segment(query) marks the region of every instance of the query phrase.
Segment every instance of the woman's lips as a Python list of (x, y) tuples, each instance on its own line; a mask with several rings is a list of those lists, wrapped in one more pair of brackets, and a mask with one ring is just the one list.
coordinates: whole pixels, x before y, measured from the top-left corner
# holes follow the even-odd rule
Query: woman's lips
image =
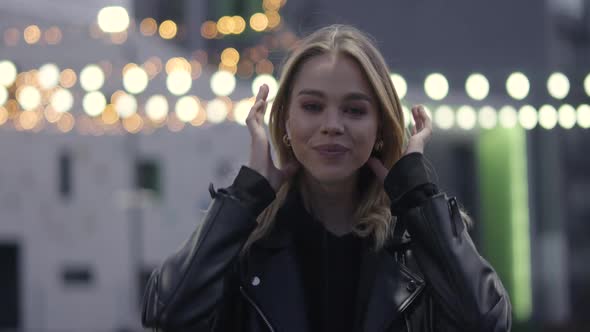
[(322, 157), (331, 158), (331, 159), (340, 157), (346, 154), (349, 150), (343, 146), (341, 145), (331, 144), (329, 145), (322, 145), (314, 147), (314, 151), (315, 149)]

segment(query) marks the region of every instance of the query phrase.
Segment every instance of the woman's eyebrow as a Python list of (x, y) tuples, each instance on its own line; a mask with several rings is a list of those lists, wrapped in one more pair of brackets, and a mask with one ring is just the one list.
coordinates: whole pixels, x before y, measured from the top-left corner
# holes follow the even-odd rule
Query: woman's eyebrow
[(296, 95), (309, 95), (321, 97), (325, 97), (325, 94), (322, 92), (318, 90), (308, 89), (303, 89)]
[[(348, 100), (363, 100), (367, 101), (371, 103), (372, 102), (372, 98), (366, 94), (361, 92), (352, 92), (347, 94), (346, 94), (343, 99)], [(296, 95), (310, 95), (320, 97), (326, 97), (326, 94), (319, 90), (307, 89), (303, 89)]]

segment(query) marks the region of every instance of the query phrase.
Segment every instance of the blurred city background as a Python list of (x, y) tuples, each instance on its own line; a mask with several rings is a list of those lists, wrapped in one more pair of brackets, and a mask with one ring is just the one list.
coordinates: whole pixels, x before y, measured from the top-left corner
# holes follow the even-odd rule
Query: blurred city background
[(372, 35), (390, 65), (391, 77), (406, 110), (418, 102), (428, 106), (436, 131), (426, 153), (441, 187), (460, 201), (476, 220), (472, 235), (483, 255), (490, 260), (510, 292), (516, 331), (590, 331), (590, 130), (590, 0), (405, 1), (281, 0), (1, 0), (0, 5), (0, 325), (1, 331), (141, 331), (139, 303), (147, 275), (168, 255), (175, 251), (197, 226), (210, 201), (207, 185), (227, 186), (248, 157), (249, 137), (244, 122), (259, 84), (270, 84), (272, 98), (284, 54), (303, 36), (316, 28), (335, 23), (351, 24)]

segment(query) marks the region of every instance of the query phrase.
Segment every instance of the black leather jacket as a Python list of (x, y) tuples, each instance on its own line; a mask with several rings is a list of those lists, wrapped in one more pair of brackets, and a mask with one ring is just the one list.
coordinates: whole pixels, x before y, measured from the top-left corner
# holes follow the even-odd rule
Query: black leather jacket
[[(256, 242), (243, 260), (239, 255), (242, 246), (256, 225), (255, 217), (274, 199), (274, 192), (266, 180), (254, 171), (243, 166), (231, 187), (216, 191), (210, 186), (213, 201), (201, 225), (181, 248), (152, 273), (145, 291), (142, 316), (144, 326), (166, 331), (253, 331), (302, 332), (310, 331), (306, 315), (303, 286), (298, 270), (291, 233), (278, 221), (269, 236)], [(461, 219), (456, 199), (447, 197), (443, 192), (424, 198), (417, 206), (409, 206), (398, 218), (396, 233), (383, 250), (375, 251), (367, 244), (362, 253), (354, 330), (360, 332), (397, 331), (509, 331), (511, 326), (511, 307), (508, 296), (494, 270), (478, 253)], [(426, 186), (429, 182), (421, 163), (421, 154), (411, 154), (399, 160), (386, 178), (385, 188), (392, 201), (393, 215), (412, 189)]]

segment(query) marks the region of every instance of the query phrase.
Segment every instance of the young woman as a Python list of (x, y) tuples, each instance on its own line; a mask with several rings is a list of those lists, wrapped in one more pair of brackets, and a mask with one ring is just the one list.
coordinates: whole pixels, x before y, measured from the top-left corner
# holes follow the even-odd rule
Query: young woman
[[(145, 326), (170, 331), (363, 331), (510, 331), (511, 308), (508, 296), (494, 270), (478, 253), (466, 229), (464, 215), (454, 198), (447, 198), (427, 176), (422, 154), (432, 132), (432, 123), (421, 106), (411, 108), (415, 124), (411, 133), (405, 134), (402, 109), (383, 58), (367, 36), (352, 27), (338, 25), (320, 29), (300, 42), (287, 58), (270, 117), (270, 141), (265, 132), (263, 119), (269, 87), (261, 87), (246, 122), (252, 138), (250, 164), (242, 167), (231, 186), (216, 191), (210, 186), (213, 201), (202, 223), (178, 252), (169, 257), (151, 276), (145, 292), (142, 321)], [(276, 153), (277, 167), (271, 157), (271, 141)]]

